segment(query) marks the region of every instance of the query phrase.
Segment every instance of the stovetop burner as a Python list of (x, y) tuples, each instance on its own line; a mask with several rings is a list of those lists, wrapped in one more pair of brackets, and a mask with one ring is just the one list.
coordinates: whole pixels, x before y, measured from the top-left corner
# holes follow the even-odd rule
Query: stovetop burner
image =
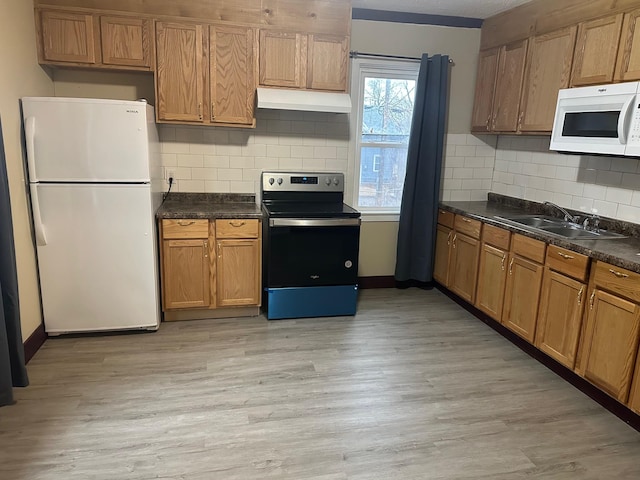
[(359, 218), (361, 213), (349, 206), (343, 203), (326, 203), (308, 202), (304, 203), (276, 202), (266, 202), (263, 204), (266, 212), (269, 217), (287, 218), (333, 218), (337, 217), (346, 218)]

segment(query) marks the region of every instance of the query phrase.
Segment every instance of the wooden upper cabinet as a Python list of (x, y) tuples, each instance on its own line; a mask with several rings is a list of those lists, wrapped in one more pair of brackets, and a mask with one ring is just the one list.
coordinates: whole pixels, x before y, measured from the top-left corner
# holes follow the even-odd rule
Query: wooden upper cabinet
[(94, 32), (95, 28), (93, 15), (89, 14), (67, 12), (55, 10), (41, 10), (40, 15), (40, 31), (42, 46), (42, 60), (54, 62), (65, 62), (87, 64), (95, 64), (97, 61)]
[(508, 267), (508, 272), (505, 296), (505, 302), (502, 317), (502, 322), (505, 326), (531, 343), (534, 342), (538, 307), (543, 274), (543, 266), (525, 259), (517, 255), (511, 254)]
[(571, 86), (577, 86), (610, 83), (613, 79), (617, 53), (623, 19), (623, 14), (616, 15), (581, 23), (579, 24), (572, 73)]
[(513, 132), (517, 131), (519, 111), (528, 40), (523, 40), (501, 47), (499, 56), (497, 78), (494, 97), (493, 110), (492, 130), (499, 132)]
[(102, 63), (110, 65), (144, 67), (150, 68), (152, 64), (151, 43), (151, 23), (150, 19), (122, 16), (100, 16)]
[(640, 328), (640, 307), (636, 304), (597, 289), (591, 292), (589, 303), (589, 311), (583, 337), (578, 372), (590, 381), (623, 403), (627, 401), (635, 365), (638, 348), (638, 339)]
[(640, 80), (640, 29), (636, 28), (640, 14), (640, 8), (625, 14), (622, 28), (622, 32), (619, 46), (614, 79), (616, 81), (625, 82), (629, 81)]
[(346, 37), (339, 37), (324, 35), (309, 35), (308, 42), (308, 54), (307, 87), (311, 89), (342, 91), (346, 91), (347, 85), (348, 55), (349, 39)]
[(307, 36), (299, 33), (284, 32), (271, 30), (260, 30), (259, 53), (260, 63), (259, 74), (259, 84), (265, 86), (304, 88), (307, 82), (306, 76), (307, 72)]
[(519, 131), (544, 132), (551, 132), (555, 115), (558, 91), (569, 86), (571, 70), (576, 38), (577, 27), (573, 26), (551, 33), (535, 37), (530, 41), (525, 77), (521, 109), (522, 113), (519, 127)]
[(255, 81), (256, 66), (255, 61), (255, 30), (247, 27), (223, 26), (210, 26), (209, 32), (210, 72), (211, 122), (252, 125), (254, 121), (255, 97), (256, 86)]
[(157, 117), (158, 121), (169, 120), (196, 122), (203, 122), (203, 116), (205, 72), (205, 58), (203, 54), (203, 25), (187, 23), (174, 23), (156, 22), (156, 52), (157, 56), (156, 89)]
[(485, 132), (490, 131), (491, 127), (492, 113), (494, 93), (498, 63), (499, 49), (495, 48), (479, 52), (479, 56), (476, 83), (474, 104), (471, 130), (477, 132)]

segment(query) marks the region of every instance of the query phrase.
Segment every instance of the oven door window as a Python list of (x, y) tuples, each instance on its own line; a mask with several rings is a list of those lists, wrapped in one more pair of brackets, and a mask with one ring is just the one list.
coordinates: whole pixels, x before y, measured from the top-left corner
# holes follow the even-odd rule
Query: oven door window
[(270, 227), (266, 259), (267, 269), (267, 286), (271, 288), (284, 287), (342, 285), (355, 285), (357, 281), (359, 241), (359, 226), (320, 226), (306, 227), (297, 226), (293, 227)]

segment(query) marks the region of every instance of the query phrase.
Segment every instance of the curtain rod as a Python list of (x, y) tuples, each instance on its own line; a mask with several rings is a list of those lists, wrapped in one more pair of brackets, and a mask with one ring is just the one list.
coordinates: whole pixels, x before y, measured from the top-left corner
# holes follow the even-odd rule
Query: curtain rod
[[(420, 62), (422, 58), (402, 56), (367, 53), (355, 51), (350, 51), (349, 53), (351, 58), (366, 57), (381, 58), (401, 60), (404, 60)], [(449, 58), (449, 63), (453, 63), (453, 59)]]

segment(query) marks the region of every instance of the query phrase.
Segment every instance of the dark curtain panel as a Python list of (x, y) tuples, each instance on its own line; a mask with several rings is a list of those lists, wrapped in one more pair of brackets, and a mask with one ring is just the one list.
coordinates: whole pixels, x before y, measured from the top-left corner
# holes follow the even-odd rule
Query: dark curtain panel
[(433, 259), (440, 185), (444, 140), (448, 85), (449, 59), (448, 55), (435, 55), (429, 59), (428, 54), (423, 54), (418, 79), (408, 152), (406, 173), (400, 214), (395, 279), (400, 282), (412, 281), (425, 282), (432, 282)]
[(12, 386), (28, 386), (28, 381), (24, 358), (20, 321), (15, 250), (5, 154), (2, 133), (2, 127), (0, 121), (0, 407), (13, 403), (13, 397)]

